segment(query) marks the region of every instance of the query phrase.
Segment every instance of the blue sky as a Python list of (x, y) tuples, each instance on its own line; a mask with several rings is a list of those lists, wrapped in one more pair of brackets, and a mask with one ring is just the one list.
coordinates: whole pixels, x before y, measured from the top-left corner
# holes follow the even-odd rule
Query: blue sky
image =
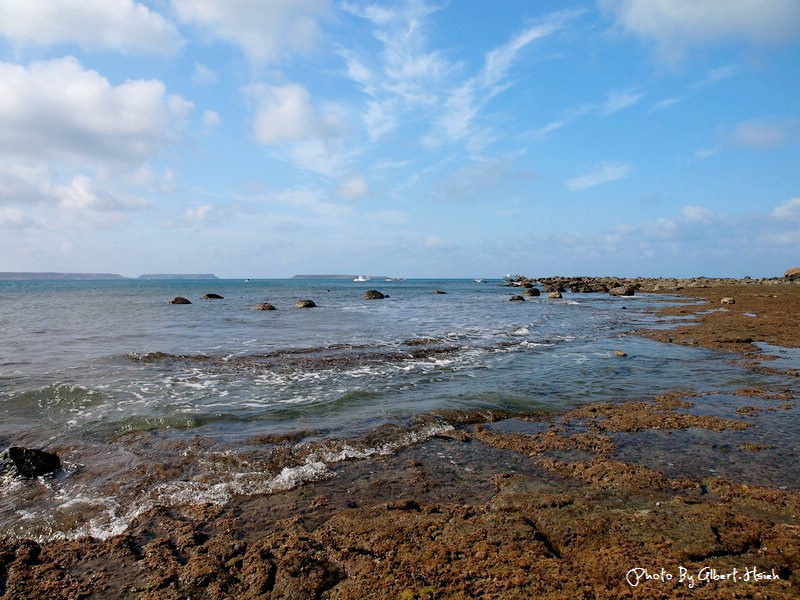
[(222, 277), (284, 277), (299, 273), (367, 273), (411, 277), (492, 277), (515, 271), (530, 275), (777, 276), (800, 263), (800, 3), (794, 0), (672, 0), (375, 2), (319, 0), (0, 0), (0, 271), (110, 271), (130, 276), (154, 272), (213, 272)]

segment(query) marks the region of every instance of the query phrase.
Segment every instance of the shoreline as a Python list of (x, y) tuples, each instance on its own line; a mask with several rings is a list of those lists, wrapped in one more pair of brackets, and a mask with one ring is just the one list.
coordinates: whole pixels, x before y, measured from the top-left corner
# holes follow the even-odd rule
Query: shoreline
[[(681, 303), (662, 309), (664, 316), (695, 317), (696, 323), (671, 329), (630, 332), (661, 341), (732, 351), (731, 357), (782, 381), (720, 397), (688, 390), (618, 403), (591, 403), (557, 415), (499, 419), (464, 415), (454, 429), (388, 455), (337, 463), (334, 476), (269, 495), (235, 497), (225, 505), (192, 505), (154, 508), (136, 518), (126, 533), (105, 540), (85, 539), (39, 543), (0, 539), (0, 598), (388, 598), (726, 598), (765, 594), (772, 598), (796, 598), (800, 582), (800, 485), (792, 480), (792, 448), (781, 447), (776, 433), (791, 414), (796, 419), (794, 368), (763, 367), (765, 353), (756, 342), (786, 347), (797, 340), (800, 286), (759, 282), (674, 289), (682, 297), (706, 300), (706, 305)], [(733, 296), (736, 304), (720, 305), (720, 299)]]

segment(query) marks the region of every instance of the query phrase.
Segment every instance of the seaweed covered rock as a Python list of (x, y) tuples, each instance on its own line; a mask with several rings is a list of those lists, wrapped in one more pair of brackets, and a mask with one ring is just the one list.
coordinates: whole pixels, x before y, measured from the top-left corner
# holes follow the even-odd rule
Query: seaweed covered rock
[(369, 289), (364, 294), (364, 299), (383, 299), (386, 297), (383, 293), (379, 291), (374, 289)]
[(30, 479), (49, 473), (61, 467), (60, 458), (55, 454), (41, 450), (12, 446), (0, 453), (0, 474), (9, 474), (16, 477)]
[(296, 301), (295, 306), (297, 308), (311, 308), (316, 307), (316, 305), (312, 300), (306, 299), (302, 299), (304, 300), (300, 300)]
[(252, 309), (255, 310), (265, 310), (267, 311), (272, 310), (276, 310), (276, 307), (269, 303), (262, 303), (257, 305)]
[(221, 295), (214, 293), (206, 293), (208, 294), (204, 294), (202, 298), (205, 299), (225, 299)]
[(178, 297), (173, 298), (170, 302), (170, 304), (191, 304), (191, 302), (187, 298), (178, 296)]

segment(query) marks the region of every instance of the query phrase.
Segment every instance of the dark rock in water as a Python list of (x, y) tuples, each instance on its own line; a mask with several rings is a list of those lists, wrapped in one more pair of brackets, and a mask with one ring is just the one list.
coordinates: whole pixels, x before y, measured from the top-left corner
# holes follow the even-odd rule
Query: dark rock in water
[(61, 468), (61, 462), (57, 455), (41, 450), (18, 447), (10, 447), (0, 454), (0, 474), (10, 474), (17, 477), (29, 479), (37, 477)]
[(384, 299), (386, 296), (379, 291), (374, 289), (369, 289), (364, 294), (364, 299)]
[(514, 295), (509, 298), (510, 301), (520, 301), (524, 302), (525, 300), (523, 296), (519, 295)]
[(613, 296), (634, 296), (636, 287), (628, 285), (619, 285), (621, 286), (616, 286), (610, 289), (608, 293)]
[(213, 293), (206, 293), (208, 294), (204, 294), (203, 299), (225, 299), (221, 295)]
[(442, 290), (434, 290), (433, 293), (436, 294), (446, 294), (446, 292)]
[(257, 305), (256, 305), (253, 310), (276, 310), (276, 309), (272, 304), (266, 303), (262, 303)]
[(316, 307), (316, 305), (313, 301), (306, 299), (302, 300), (298, 300), (295, 304), (295, 308), (311, 308)]
[(179, 297), (176, 297), (169, 302), (172, 304), (191, 304), (191, 302), (186, 298), (178, 296)]
[(540, 290), (537, 288), (530, 288), (525, 291), (525, 295), (533, 297), (537, 297), (540, 296)]

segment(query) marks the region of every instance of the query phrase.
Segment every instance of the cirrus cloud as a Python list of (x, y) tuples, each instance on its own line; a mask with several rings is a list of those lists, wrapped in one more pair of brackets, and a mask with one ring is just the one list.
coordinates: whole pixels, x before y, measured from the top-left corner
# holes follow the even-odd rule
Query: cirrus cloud
[(632, 166), (627, 163), (622, 163), (607, 161), (603, 161), (588, 171), (565, 182), (566, 187), (571, 191), (576, 191), (585, 189), (613, 181), (623, 179), (629, 176), (632, 170)]

